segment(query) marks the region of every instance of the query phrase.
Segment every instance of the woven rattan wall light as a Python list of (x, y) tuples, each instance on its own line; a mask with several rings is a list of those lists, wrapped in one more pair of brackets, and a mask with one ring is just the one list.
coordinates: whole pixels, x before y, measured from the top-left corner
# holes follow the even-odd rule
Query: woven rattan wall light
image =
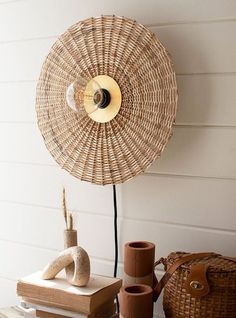
[(154, 34), (136, 21), (122, 17), (110, 16), (103, 16), (96, 18), (90, 18), (74, 25), (61, 35), (52, 47), (43, 65), (37, 88), (37, 96), (36, 107), (39, 127), (43, 136), (47, 148), (59, 165), (71, 174), (79, 179), (102, 185), (122, 183), (145, 170), (155, 159), (159, 157), (172, 134), (172, 127), (176, 117), (177, 101), (177, 91), (176, 78), (169, 54)]

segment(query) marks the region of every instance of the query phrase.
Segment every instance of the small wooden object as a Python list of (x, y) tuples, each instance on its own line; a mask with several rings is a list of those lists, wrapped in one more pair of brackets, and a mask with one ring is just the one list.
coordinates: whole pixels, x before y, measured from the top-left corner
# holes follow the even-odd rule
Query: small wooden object
[(120, 293), (120, 312), (121, 310), (120, 318), (153, 318), (153, 291), (151, 287), (146, 285), (131, 285), (121, 288)]
[(153, 243), (144, 241), (138, 241), (136, 242), (130, 242), (126, 244), (124, 250), (124, 278), (123, 285), (142, 284), (148, 285), (153, 288), (154, 266), (155, 250), (155, 246)]

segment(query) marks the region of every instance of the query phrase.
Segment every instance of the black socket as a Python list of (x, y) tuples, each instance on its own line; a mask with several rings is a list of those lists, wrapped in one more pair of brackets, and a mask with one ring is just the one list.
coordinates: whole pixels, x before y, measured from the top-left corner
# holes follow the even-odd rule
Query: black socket
[(101, 89), (99, 89), (95, 92), (94, 97), (93, 99), (95, 104), (96, 104), (98, 108), (103, 109), (107, 107), (110, 103), (111, 97), (109, 91), (103, 88)]

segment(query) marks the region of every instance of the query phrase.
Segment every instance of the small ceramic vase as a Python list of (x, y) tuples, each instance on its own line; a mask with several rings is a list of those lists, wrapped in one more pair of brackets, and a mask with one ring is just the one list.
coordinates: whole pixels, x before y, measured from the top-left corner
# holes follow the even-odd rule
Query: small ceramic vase
[(65, 231), (64, 229), (64, 247), (65, 249), (71, 247), (76, 246), (78, 245), (77, 240), (77, 230), (70, 230), (66, 229)]
[[(67, 229), (65, 230), (64, 231), (64, 247), (65, 249), (76, 246), (78, 245), (77, 238), (77, 230), (71, 230)], [(67, 278), (72, 275), (70, 274), (75, 272), (75, 264), (73, 263), (65, 267)]]
[(153, 291), (151, 287), (146, 285), (138, 284), (136, 285), (131, 285), (121, 288), (120, 293), (120, 318), (153, 318)]

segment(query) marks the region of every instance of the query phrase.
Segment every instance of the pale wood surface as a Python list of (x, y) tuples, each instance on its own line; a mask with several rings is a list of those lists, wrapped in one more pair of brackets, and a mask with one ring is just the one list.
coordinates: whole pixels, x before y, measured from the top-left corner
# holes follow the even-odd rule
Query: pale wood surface
[(19, 307), (15, 306), (11, 306), (11, 307), (0, 308), (0, 318), (20, 318), (24, 317), (24, 313), (23, 312)]

